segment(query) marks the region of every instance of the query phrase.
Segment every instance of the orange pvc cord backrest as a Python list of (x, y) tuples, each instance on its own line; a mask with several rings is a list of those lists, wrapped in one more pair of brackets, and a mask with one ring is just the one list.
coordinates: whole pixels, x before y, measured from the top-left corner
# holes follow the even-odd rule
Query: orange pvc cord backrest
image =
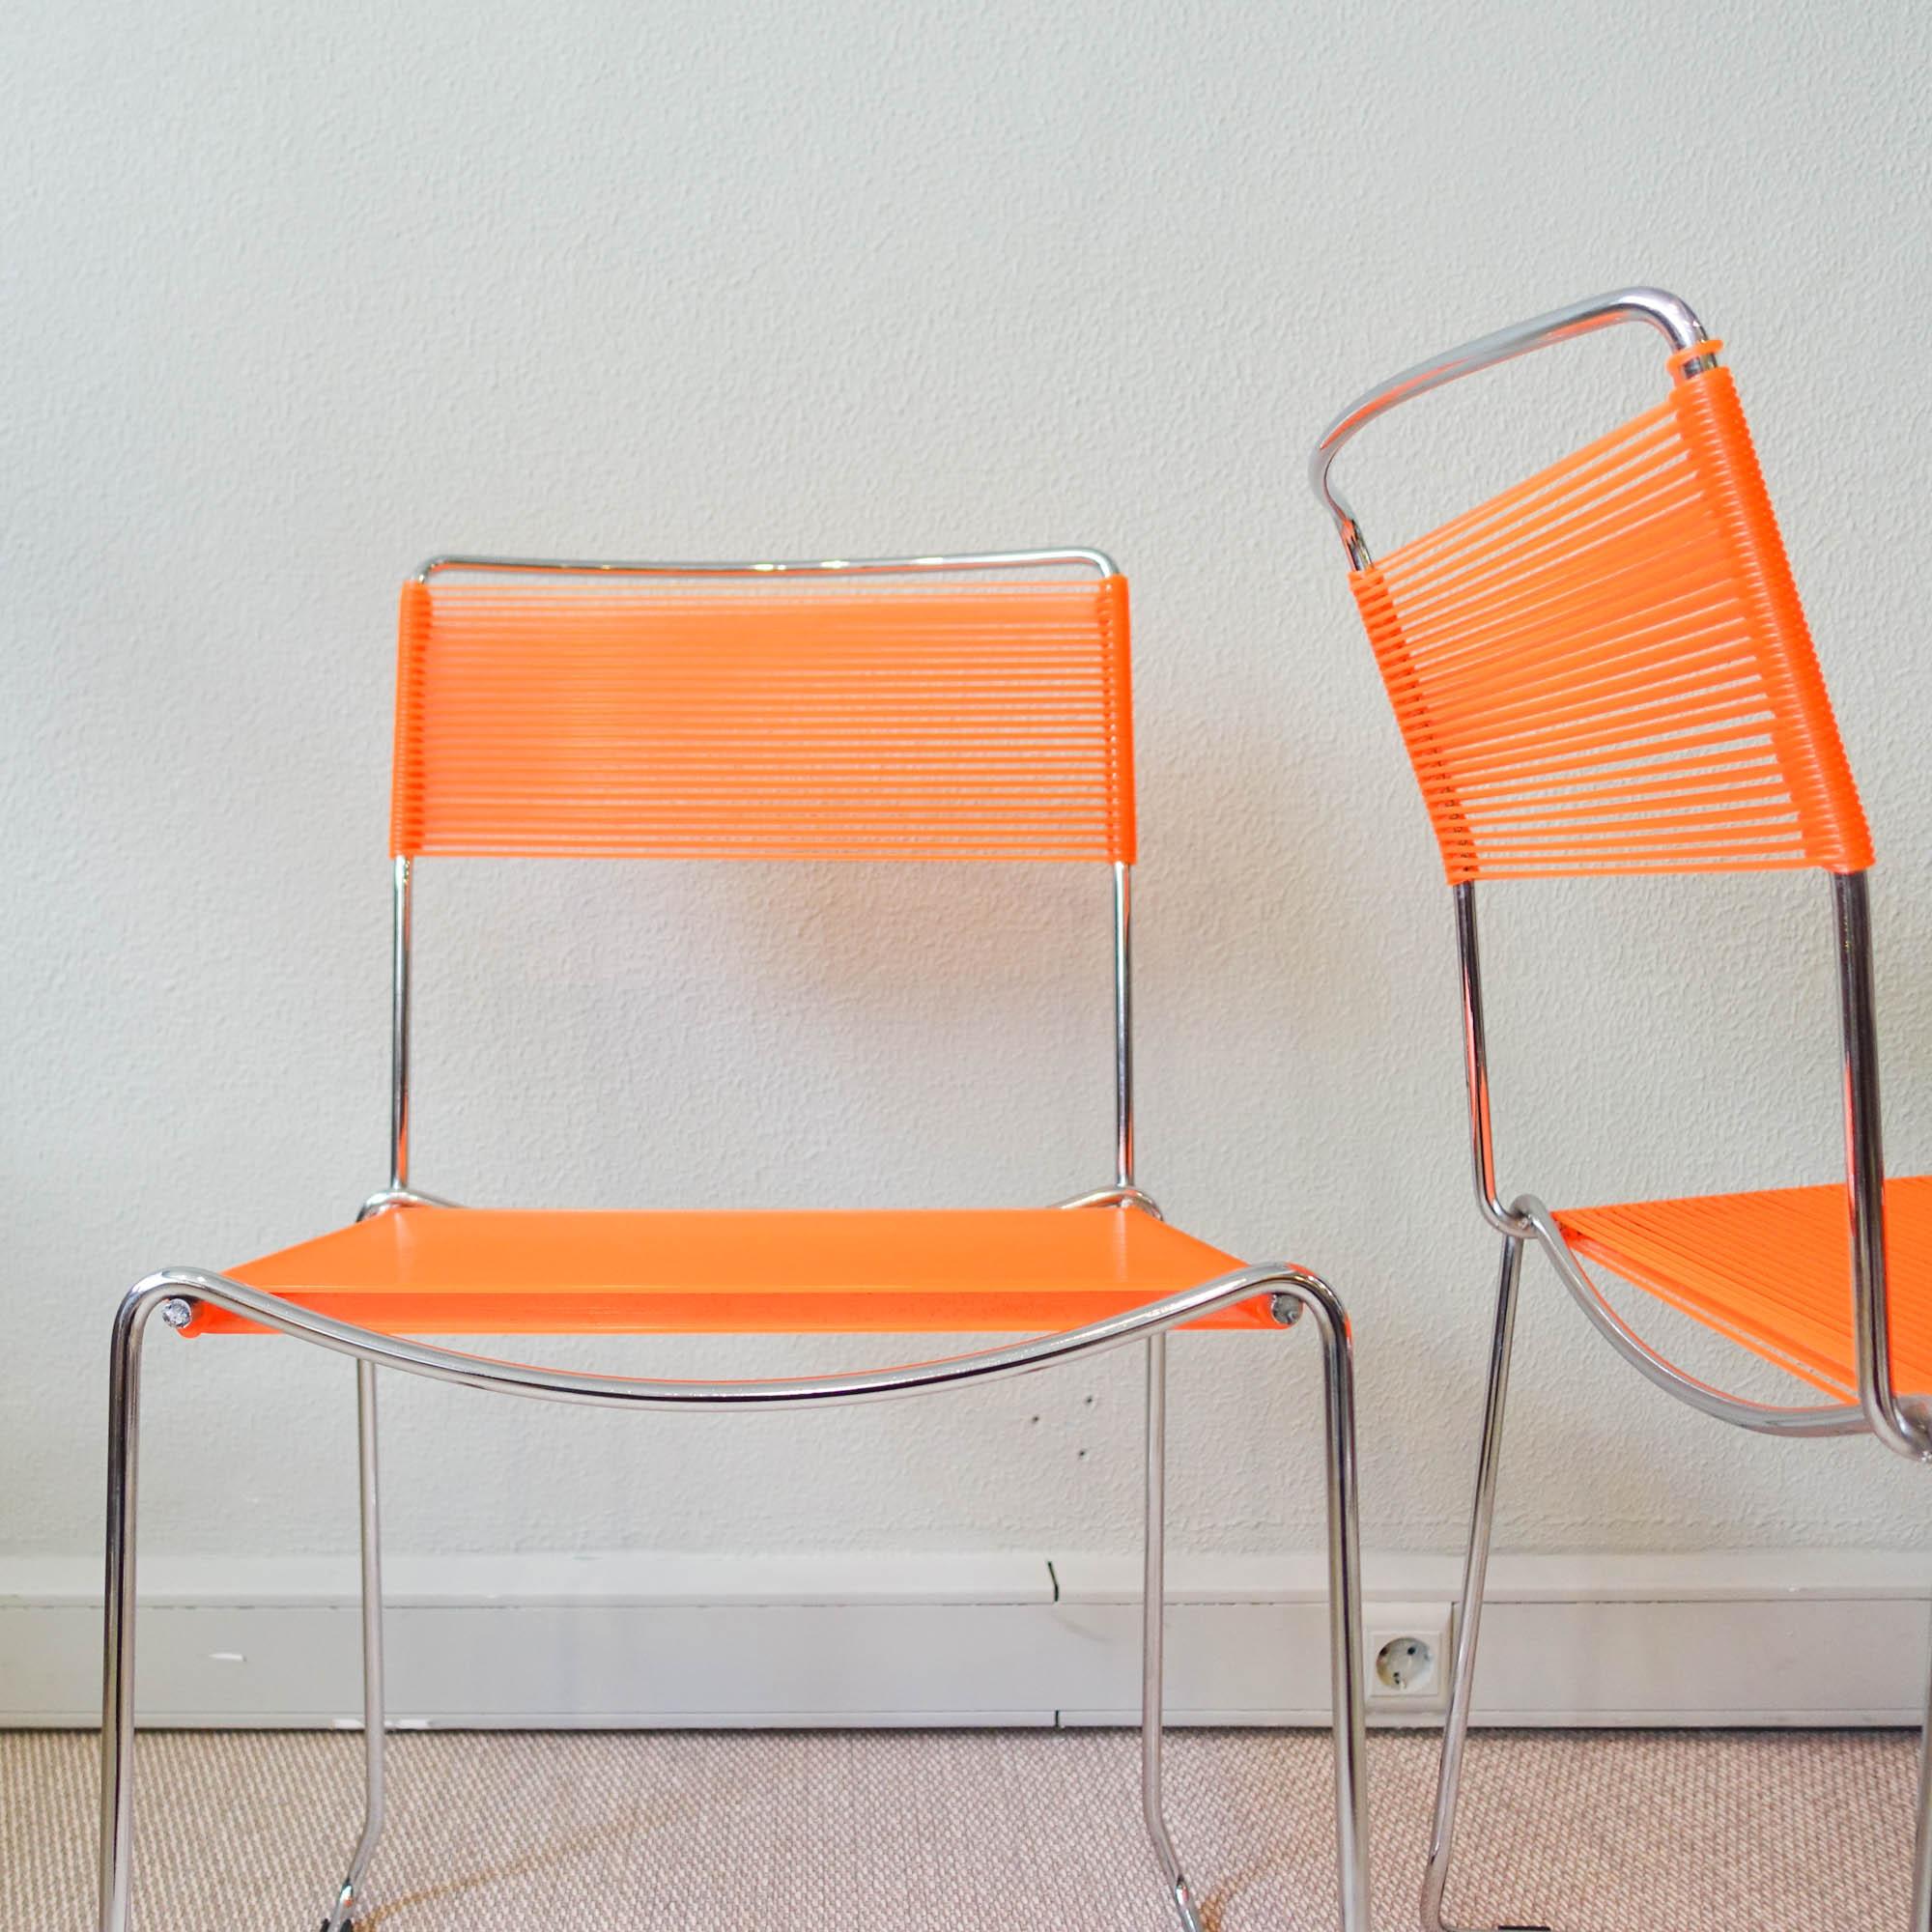
[[(1487, 878), (1818, 867), (1851, 872), (1872, 863), (1868, 832), (1729, 369), (1712, 366), (1678, 381), (1666, 400), (1603, 439), (1352, 576), (1352, 587), (1453, 884)], [(1709, 342), (1672, 358), (1677, 367), (1720, 346)]]
[(1135, 849), (1126, 583), (1118, 575), (1091, 584), (1037, 583), (828, 591), (545, 589), (412, 581), (402, 595), (391, 834), (393, 855), (900, 859), (1133, 860)]

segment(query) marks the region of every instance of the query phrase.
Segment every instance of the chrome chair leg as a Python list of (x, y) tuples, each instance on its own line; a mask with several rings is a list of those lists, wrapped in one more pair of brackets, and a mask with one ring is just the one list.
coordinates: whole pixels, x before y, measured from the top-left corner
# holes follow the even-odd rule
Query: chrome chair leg
[(323, 1920), (322, 1932), (352, 1932), (355, 1898), (379, 1843), (384, 1817), (385, 1706), (384, 1673), (378, 1427), (376, 1367), (368, 1361), (356, 1361), (361, 1613), (365, 1778), (365, 1820), (335, 1902)]
[(1165, 1821), (1162, 1794), (1164, 1609), (1166, 1334), (1152, 1335), (1147, 1344), (1146, 1428), (1146, 1516), (1145, 1520), (1142, 1671), (1142, 1799), (1147, 1831), (1185, 1932), (1203, 1932), (1203, 1926)]
[[(138, 1443), (141, 1350), (147, 1323), (157, 1307), (172, 1326), (187, 1321), (190, 1310), (173, 1283), (152, 1279), (127, 1295), (116, 1314), (110, 1348), (105, 1547), (101, 1748), (99, 1827), (99, 1932), (128, 1932), (131, 1891), (134, 1813), (135, 1661)], [(325, 1932), (349, 1932), (353, 1897), (376, 1848), (383, 1821), (384, 1719), (382, 1607), (375, 1367), (357, 1361), (365, 1726), (365, 1823), (336, 1903), (323, 1922)]]
[(1493, 1517), (1502, 1433), (1524, 1244), (1521, 1236), (1508, 1235), (1503, 1239), (1474, 1502), (1466, 1554), (1448, 1708), (1444, 1719), (1433, 1826), (1421, 1897), (1422, 1932), (1448, 1932), (1440, 1914), (1452, 1850), (1463, 1747), (1465, 1744)]
[[(1506, 1235), (1503, 1241), (1477, 1478), (1460, 1607), (1448, 1710), (1444, 1721), (1433, 1828), (1421, 1898), (1422, 1932), (1451, 1932), (1441, 1913), (1453, 1844), (1463, 1757), (1469, 1720), (1474, 1671), (1491, 1542), (1523, 1250), (1523, 1237)], [(1932, 1932), (1932, 1698), (1929, 1699), (1920, 1744), (1910, 1932)], [(1546, 1926), (1489, 1927), (1487, 1932), (1549, 1932)]]
[(1928, 1697), (1927, 1715), (1921, 1733), (1917, 1805), (1914, 1872), (1910, 1932), (1932, 1932), (1932, 1697)]
[(1289, 1323), (1305, 1308), (1314, 1316), (1323, 1345), (1323, 1368), (1332, 1702), (1337, 1814), (1338, 1876), (1341, 1932), (1372, 1932), (1366, 1774), (1365, 1689), (1362, 1672), (1362, 1598), (1355, 1408), (1351, 1331), (1344, 1305), (1325, 1282), (1313, 1275), (1297, 1274), (1275, 1298), (1276, 1319)]
[(141, 1348), (146, 1325), (156, 1307), (171, 1298), (166, 1288), (145, 1288), (128, 1293), (116, 1313), (110, 1348), (103, 1617), (103, 1655), (99, 1857), (99, 1932), (127, 1932), (130, 1893), (133, 1828), (136, 1520)]

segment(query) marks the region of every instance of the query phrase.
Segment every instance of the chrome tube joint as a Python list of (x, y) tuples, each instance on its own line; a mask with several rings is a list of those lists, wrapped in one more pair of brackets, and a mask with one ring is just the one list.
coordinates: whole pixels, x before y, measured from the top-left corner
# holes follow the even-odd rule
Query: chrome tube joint
[(1061, 1208), (1079, 1208), (1113, 1206), (1132, 1206), (1148, 1213), (1156, 1220), (1165, 1220), (1164, 1213), (1153, 1197), (1138, 1187), (1131, 1185), (1115, 1185), (1091, 1191), (1057, 1202), (1054, 1206)]

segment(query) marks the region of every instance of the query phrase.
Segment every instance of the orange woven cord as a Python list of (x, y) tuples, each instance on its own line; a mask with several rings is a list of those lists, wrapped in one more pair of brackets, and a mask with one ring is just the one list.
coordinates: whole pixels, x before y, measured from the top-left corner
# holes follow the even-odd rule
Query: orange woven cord
[(403, 591), (391, 835), (394, 855), (1131, 861), (1135, 855), (1126, 583), (1114, 576), (1095, 584), (1024, 583), (838, 592), (511, 590), (498, 584), (411, 582)]
[(1871, 864), (1869, 836), (1729, 370), (1714, 367), (1678, 383), (1664, 402), (1527, 481), (1352, 576), (1351, 582), (1453, 884), (1487, 878), (1819, 867), (1850, 872)]
[[(402, 1207), (235, 1268), (239, 1280), (339, 1320), (394, 1333), (1039, 1333), (1102, 1320), (1240, 1268), (1239, 1261), (1138, 1209), (540, 1211)], [(1277, 1332), (1266, 1292), (1184, 1325)], [(200, 1303), (188, 1333), (261, 1333), (253, 1321)]]
[[(1837, 1398), (1856, 1396), (1848, 1202), (1841, 1184), (1563, 1210), (1556, 1219), (1576, 1252)], [(1902, 1391), (1932, 1392), (1932, 1177), (1893, 1178), (1886, 1185), (1890, 1326), (1894, 1378)]]

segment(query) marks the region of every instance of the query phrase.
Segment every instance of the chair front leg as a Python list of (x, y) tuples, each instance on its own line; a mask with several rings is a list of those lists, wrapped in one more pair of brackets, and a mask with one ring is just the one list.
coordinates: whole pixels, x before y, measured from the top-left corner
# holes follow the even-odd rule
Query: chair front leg
[(1351, 1332), (1346, 1309), (1331, 1288), (1321, 1278), (1295, 1270), (1286, 1275), (1273, 1302), (1277, 1321), (1293, 1321), (1303, 1307), (1313, 1316), (1322, 1341), (1332, 1706), (1337, 1812), (1338, 1875), (1341, 1932), (1372, 1932), (1366, 1773), (1365, 1689), (1362, 1676), (1362, 1603), (1355, 1407)]
[[(191, 1285), (161, 1272), (128, 1290), (116, 1314), (110, 1344), (99, 1852), (99, 1932), (128, 1932), (131, 1895), (134, 1834), (135, 1661), (138, 1462), (142, 1346), (147, 1324), (157, 1307), (170, 1326), (184, 1326), (191, 1318)], [(375, 1852), (384, 1813), (384, 1699), (375, 1367), (358, 1360), (358, 1460), (360, 1479), (363, 1676), (365, 1722), (365, 1822), (345, 1881), (323, 1925), (325, 1932), (349, 1932), (354, 1895)]]
[(1162, 1789), (1164, 1609), (1166, 1333), (1153, 1334), (1147, 1343), (1146, 1435), (1146, 1508), (1144, 1545), (1142, 1729), (1142, 1797), (1146, 1826), (1184, 1932), (1203, 1932), (1203, 1925), (1165, 1821)]
[(1463, 1754), (1467, 1729), (1494, 1509), (1496, 1484), (1524, 1245), (1522, 1236), (1510, 1235), (1503, 1241), (1473, 1508), (1466, 1550), (1449, 1702), (1443, 1728), (1433, 1826), (1421, 1897), (1423, 1932), (1447, 1932), (1441, 1914), (1454, 1835)]
[(99, 1850), (99, 1932), (127, 1932), (130, 1895), (134, 1815), (134, 1696), (139, 1405), (142, 1343), (148, 1321), (156, 1308), (169, 1303), (168, 1317), (176, 1325), (186, 1319), (186, 1306), (164, 1276), (153, 1276), (128, 1291), (117, 1311), (110, 1342), (103, 1608), (103, 1654)]

